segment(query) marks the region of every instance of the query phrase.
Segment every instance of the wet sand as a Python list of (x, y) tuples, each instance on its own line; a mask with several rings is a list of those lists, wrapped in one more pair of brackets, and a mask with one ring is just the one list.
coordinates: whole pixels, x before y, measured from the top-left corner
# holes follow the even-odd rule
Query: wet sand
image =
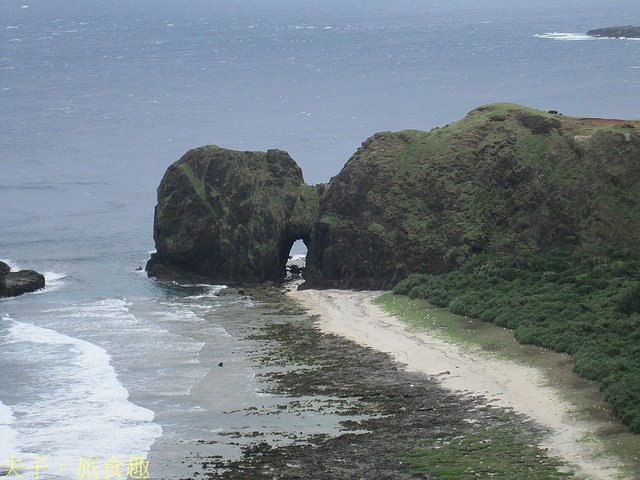
[(592, 420), (576, 419), (577, 406), (553, 387), (541, 369), (513, 361), (496, 358), (461, 347), (433, 333), (409, 331), (406, 325), (377, 306), (372, 301), (382, 292), (361, 292), (334, 290), (292, 290), (288, 294), (303, 304), (311, 314), (320, 315), (317, 324), (324, 333), (336, 334), (360, 344), (389, 354), (398, 361), (405, 364), (408, 370), (439, 377), (443, 386), (453, 391), (483, 396), (496, 406), (506, 408), (525, 415), (546, 428), (550, 432), (543, 445), (553, 454), (573, 466), (579, 475), (592, 479), (608, 479), (621, 478), (617, 460), (603, 454), (601, 445), (592, 435), (603, 427)]

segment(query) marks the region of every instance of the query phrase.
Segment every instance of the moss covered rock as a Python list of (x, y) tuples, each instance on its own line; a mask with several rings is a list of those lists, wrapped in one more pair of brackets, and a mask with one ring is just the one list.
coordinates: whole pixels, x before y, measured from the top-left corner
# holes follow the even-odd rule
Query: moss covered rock
[(158, 189), (158, 204), (155, 211), (154, 234), (157, 251), (147, 265), (148, 274), (166, 278), (196, 274), (211, 282), (256, 282), (281, 280), (285, 274), (285, 266), (291, 246), (297, 238), (308, 238), (317, 212), (318, 200), (315, 189), (304, 184), (302, 171), (288, 153), (278, 150), (263, 152), (238, 152), (211, 145), (190, 150), (167, 170)]
[(615, 120), (582, 119), (552, 114), (510, 104), (496, 104), (478, 108), (458, 122), (428, 132), (411, 130), (379, 133), (368, 139), (327, 187), (321, 198), (319, 216), (312, 233), (307, 261), (306, 277), (310, 286), (366, 288), (388, 288), (412, 272), (441, 273), (456, 269), (474, 252), (497, 252), (517, 255), (531, 251), (562, 251), (571, 254), (617, 249), (637, 250), (640, 240), (640, 131), (635, 123)]

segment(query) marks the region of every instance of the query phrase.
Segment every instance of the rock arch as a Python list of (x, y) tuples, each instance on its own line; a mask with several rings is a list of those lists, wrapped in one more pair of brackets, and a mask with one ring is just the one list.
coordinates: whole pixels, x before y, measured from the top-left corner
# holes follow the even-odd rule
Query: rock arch
[(250, 282), (279, 281), (284, 278), (287, 259), (292, 245), (298, 239), (309, 242), (318, 207), (318, 196), (315, 188), (305, 185), (301, 169), (286, 151), (276, 150), (264, 152), (238, 152), (210, 145), (190, 150), (167, 170), (158, 189), (158, 204), (155, 211), (154, 234), (157, 251), (147, 265), (148, 274), (160, 277), (176, 278), (176, 274), (197, 275), (209, 281), (246, 283)]

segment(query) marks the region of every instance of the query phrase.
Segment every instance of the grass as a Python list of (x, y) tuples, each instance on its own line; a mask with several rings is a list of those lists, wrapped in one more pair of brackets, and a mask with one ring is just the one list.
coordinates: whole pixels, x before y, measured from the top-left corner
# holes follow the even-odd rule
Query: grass
[(348, 222), (334, 215), (329, 214), (325, 214), (320, 218), (319, 222), (324, 223), (330, 225), (334, 227), (343, 227), (348, 224)]
[(416, 472), (428, 472), (431, 478), (442, 480), (474, 480), (480, 478), (508, 480), (518, 479), (545, 480), (568, 478), (574, 478), (572, 472), (562, 471), (560, 462), (549, 456), (546, 450), (537, 446), (538, 439), (536, 435), (524, 432), (521, 425), (513, 426), (513, 416), (507, 414), (500, 419), (497, 425), (466, 433), (448, 441), (437, 439), (428, 439), (423, 446), (414, 448), (401, 458), (405, 461), (413, 465)]
[(376, 223), (370, 223), (368, 229), (369, 231), (378, 235), (383, 235), (385, 231), (385, 229), (383, 225)]
[[(432, 305), (427, 300), (389, 293), (385, 293), (376, 298), (374, 302), (390, 313), (398, 318), (415, 330), (426, 330), (434, 332), (438, 335), (459, 345), (468, 348), (497, 352), (495, 347), (498, 342), (504, 348), (509, 340), (514, 343), (512, 331), (505, 329), (500, 329), (494, 326), (475, 319), (469, 319), (459, 315), (452, 314), (448, 309)], [(500, 355), (507, 357), (511, 356), (509, 352), (501, 351)]]
[(178, 166), (181, 170), (189, 180), (196, 194), (206, 208), (212, 213), (214, 213), (213, 208), (209, 202), (207, 198), (206, 191), (206, 185), (203, 179), (197, 177), (191, 169), (188, 164), (183, 163)]

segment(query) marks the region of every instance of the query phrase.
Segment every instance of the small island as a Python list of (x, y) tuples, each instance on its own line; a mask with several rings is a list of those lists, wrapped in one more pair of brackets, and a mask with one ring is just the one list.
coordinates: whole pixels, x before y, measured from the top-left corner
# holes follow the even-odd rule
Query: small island
[(629, 26), (623, 26), (609, 27), (591, 30), (586, 33), (587, 36), (596, 37), (621, 38), (640, 38), (640, 26), (627, 25)]

